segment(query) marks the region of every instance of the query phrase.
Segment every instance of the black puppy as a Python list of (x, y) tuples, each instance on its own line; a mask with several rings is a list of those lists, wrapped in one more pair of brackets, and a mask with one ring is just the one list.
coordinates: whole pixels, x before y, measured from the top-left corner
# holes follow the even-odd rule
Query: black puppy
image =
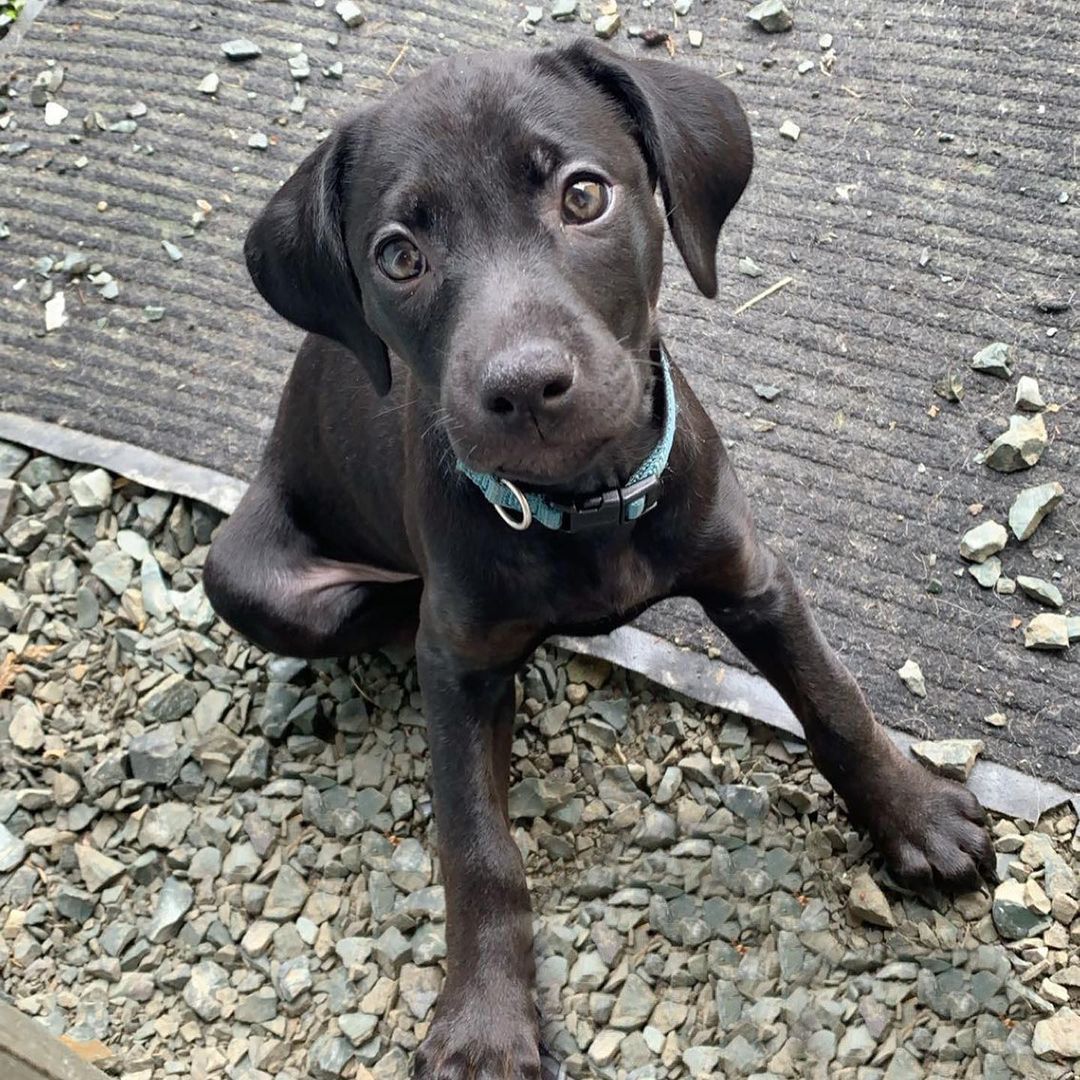
[(351, 654), (414, 636), (427, 720), (440, 851), (447, 903), (448, 975), (431, 1030), (416, 1059), (417, 1076), (490, 1080), (539, 1075), (530, 904), (522, 861), (508, 829), (507, 792), (516, 672), (537, 644), (554, 632), (606, 632), (673, 593), (693, 597), (788, 701), (804, 726), (814, 760), (901, 878), (919, 885), (971, 889), (995, 862), (977, 802), (966, 789), (926, 772), (898, 753), (818, 629), (787, 567), (756, 537), (750, 510), (712, 423), (663, 349), (657, 319), (664, 220), (653, 191), (659, 183), (669, 227), (698, 288), (713, 297), (718, 231), (749, 179), (753, 155), (747, 122), (730, 90), (714, 78), (666, 62), (632, 60), (584, 41), (563, 50), (464, 56), (442, 62), (387, 99), (352, 117), (315, 150), (270, 202), (249, 233), (245, 252), (254, 283), (276, 311), (311, 334), (300, 348), (258, 476), (213, 543), (204, 578), (214, 607), (229, 623), (268, 650), (308, 657)]

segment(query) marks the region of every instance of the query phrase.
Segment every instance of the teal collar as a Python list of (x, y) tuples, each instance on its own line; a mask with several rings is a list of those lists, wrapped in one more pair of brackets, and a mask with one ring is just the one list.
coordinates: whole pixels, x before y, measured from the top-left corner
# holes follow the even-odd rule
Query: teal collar
[(660, 478), (668, 463), (676, 428), (677, 406), (667, 350), (660, 344), (660, 369), (664, 394), (664, 425), (660, 440), (623, 486), (560, 503), (534, 492), (526, 492), (510, 481), (493, 474), (478, 472), (458, 461), (457, 468), (474, 483), (509, 526), (523, 532), (534, 520), (551, 530), (575, 532), (596, 527), (631, 523), (653, 509), (658, 500)]

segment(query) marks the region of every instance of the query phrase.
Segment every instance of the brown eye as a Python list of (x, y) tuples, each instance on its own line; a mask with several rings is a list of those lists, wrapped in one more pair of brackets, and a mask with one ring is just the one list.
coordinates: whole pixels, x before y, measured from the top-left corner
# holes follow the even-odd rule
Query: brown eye
[(583, 224), (594, 221), (604, 214), (610, 203), (610, 187), (599, 179), (588, 177), (580, 177), (569, 183), (564, 192), (562, 209), (563, 221), (568, 224)]
[(382, 272), (393, 281), (402, 282), (417, 278), (426, 271), (426, 262), (423, 255), (415, 243), (402, 235), (386, 240), (377, 251), (376, 260)]

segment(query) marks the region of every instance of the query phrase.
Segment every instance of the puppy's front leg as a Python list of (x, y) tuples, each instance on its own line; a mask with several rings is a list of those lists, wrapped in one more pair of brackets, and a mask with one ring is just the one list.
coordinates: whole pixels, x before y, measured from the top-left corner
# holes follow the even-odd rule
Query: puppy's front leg
[(756, 538), (744, 498), (733, 482), (719, 505), (726, 507), (725, 519), (712, 530), (714, 551), (702, 561), (689, 592), (701, 603), (710, 618), (777, 689), (802, 723), (814, 762), (843, 799), (852, 818), (867, 830), (898, 878), (922, 889), (936, 885), (952, 890), (976, 888), (981, 876), (994, 880), (994, 859), (981, 808), (971, 792), (952, 781), (935, 776), (902, 754), (876, 720), (854, 679), (825, 640), (786, 563)]
[(535, 1080), (540, 1076), (539, 1033), (533, 994), (534, 972), (531, 908), (522, 858), (509, 832), (507, 797), (514, 712), (514, 675), (521, 657), (494, 665), (460, 642), (451, 643), (437, 630), (426, 604), (417, 641), (417, 660), (427, 722), (440, 857), (447, 902), (447, 976), (428, 1037), (417, 1053), (413, 1075), (420, 1080)]

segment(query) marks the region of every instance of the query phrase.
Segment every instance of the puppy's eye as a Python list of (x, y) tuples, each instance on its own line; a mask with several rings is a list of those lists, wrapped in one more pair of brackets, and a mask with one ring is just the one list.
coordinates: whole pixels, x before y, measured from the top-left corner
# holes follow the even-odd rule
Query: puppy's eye
[(376, 260), (381, 271), (393, 281), (402, 282), (417, 278), (426, 271), (426, 260), (415, 243), (402, 235), (387, 240), (378, 249)]
[(596, 177), (580, 176), (569, 181), (563, 195), (562, 212), (564, 223), (573, 225), (589, 223), (596, 220), (604, 214), (610, 204), (611, 195), (609, 185)]

